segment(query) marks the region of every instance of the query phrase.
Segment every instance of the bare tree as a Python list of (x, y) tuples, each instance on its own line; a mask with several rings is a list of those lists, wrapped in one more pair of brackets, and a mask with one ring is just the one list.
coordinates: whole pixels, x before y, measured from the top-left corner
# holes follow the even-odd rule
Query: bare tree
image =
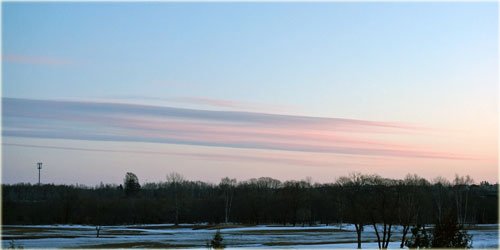
[(96, 238), (99, 238), (101, 229), (102, 229), (102, 226), (98, 225), (96, 227)]
[(174, 210), (175, 216), (174, 220), (176, 227), (179, 223), (180, 202), (179, 195), (179, 186), (185, 181), (184, 177), (180, 174), (175, 172), (172, 172), (166, 176), (167, 184), (172, 188), (172, 192), (174, 201)]
[[(241, 185), (252, 190), (249, 197), (257, 200), (249, 204), (253, 215), (257, 223), (262, 220), (267, 221), (272, 211), (267, 205), (275, 201), (278, 190), (281, 186), (281, 181), (268, 177), (261, 177), (257, 179), (253, 178), (249, 180), (239, 184), (245, 184)], [(283, 212), (282, 216), (286, 217), (287, 212)]]
[(390, 241), (392, 234), (392, 227), (396, 220), (396, 208), (399, 207), (399, 193), (396, 187), (396, 181), (382, 178), (378, 176), (370, 176), (369, 183), (370, 187), (368, 191), (370, 193), (369, 202), (371, 206), (370, 213), (371, 222), (374, 228), (376, 235), (379, 249), (386, 249)]
[(341, 230), (344, 222), (344, 211), (346, 208), (346, 204), (345, 200), (342, 196), (343, 191), (343, 187), (339, 185), (338, 186), (335, 190), (337, 190), (334, 194), (334, 202), (336, 210), (337, 217), (340, 224), (340, 228)]
[(449, 181), (443, 177), (439, 176), (433, 179), (433, 185), (434, 191), (432, 192), (434, 200), (436, 205), (437, 215), (437, 220), (439, 224), (443, 220), (444, 212), (444, 207), (447, 203), (448, 193), (447, 187), (451, 186), (450, 185)]
[(361, 250), (361, 245), (362, 233), (364, 230), (366, 212), (365, 201), (364, 193), (365, 185), (367, 185), (367, 176), (360, 173), (352, 173), (345, 177), (341, 177), (337, 180), (337, 184), (342, 187), (343, 191), (343, 199), (345, 199), (349, 210), (347, 214), (350, 221), (355, 226), (357, 237), (357, 248)]
[(469, 175), (465, 176), (458, 176), (456, 173), (453, 183), (453, 188), (455, 196), (456, 209), (457, 213), (457, 218), (459, 225), (463, 226), (467, 222), (468, 202), (470, 188), (468, 187), (475, 182), (473, 180)]
[(228, 177), (224, 177), (221, 181), (219, 185), (223, 191), (224, 193), (225, 216), (225, 223), (228, 223), (231, 210), (234, 193), (234, 189), (236, 185), (237, 181), (236, 179), (231, 179)]
[(412, 225), (417, 225), (420, 212), (422, 195), (422, 189), (430, 184), (427, 180), (415, 174), (408, 174), (398, 187), (399, 196), (400, 204), (397, 208), (398, 210), (397, 214), (400, 225), (403, 227), (400, 248), (404, 248), (406, 240), (406, 237)]

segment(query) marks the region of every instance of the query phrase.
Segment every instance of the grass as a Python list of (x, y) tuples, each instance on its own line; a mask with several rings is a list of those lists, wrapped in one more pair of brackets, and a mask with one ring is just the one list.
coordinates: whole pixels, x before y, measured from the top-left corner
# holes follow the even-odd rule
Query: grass
[(37, 228), (19, 227), (2, 227), (2, 231), (5, 233), (6, 232), (17, 234), (32, 233), (45, 233), (51, 230), (47, 229), (48, 228)]
[[(299, 242), (293, 241), (295, 242), (271, 242), (265, 243), (262, 245), (267, 246), (286, 246), (305, 245), (315, 245), (334, 244), (346, 244), (357, 243), (357, 241), (355, 240), (349, 240), (345, 241), (325, 241), (305, 242)], [(362, 243), (367, 243), (374, 242), (376, 241), (362, 241)]]
[(191, 247), (192, 248), (197, 247), (197, 248), (201, 247), (196, 245), (182, 244), (177, 244), (179, 245), (166, 243), (156, 242), (124, 242), (122, 243), (111, 243), (94, 245), (86, 246), (80, 246), (77, 248), (103, 249), (101, 248), (187, 248)]
[(50, 234), (52, 235), (25, 235), (7, 236), (2, 236), (2, 240), (27, 240), (38, 239), (57, 238), (74, 238), (83, 237), (81, 236), (63, 235), (54, 235)]
[[(71, 228), (39, 228), (17, 227), (3, 227), (3, 233), (2, 240), (16, 240), (56, 238), (66, 238), (89, 237), (94, 237), (96, 231), (91, 229)], [(141, 235), (146, 233), (144, 231), (138, 230), (103, 229), (101, 232), (101, 237), (118, 236), (128, 236)], [(83, 232), (88, 232), (88, 234), (79, 234), (73, 235), (69, 233), (64, 235), (65, 232), (76, 232), (74, 231)], [(170, 233), (161, 233), (164, 234), (172, 234)]]
[(473, 226), (466, 226), (465, 229), (468, 230), (486, 231), (495, 230), (499, 230), (499, 226), (498, 225), (484, 226), (477, 226), (471, 225)]
[(106, 229), (101, 231), (101, 234), (112, 235), (134, 235), (145, 234), (145, 232), (140, 230), (129, 230), (111, 229)]
[(94, 231), (93, 229), (79, 228), (66, 228), (52, 227), (48, 228), (28, 227), (21, 227), (9, 226), (5, 226), (1, 228), (3, 232), (16, 233), (14, 234), (34, 233), (44, 233), (58, 231)]
[[(236, 234), (253, 234), (257, 235), (274, 234), (281, 234), (300, 233), (325, 233), (346, 232), (351, 232), (351, 231), (336, 229), (292, 229), (286, 230), (280, 229), (282, 230), (248, 230), (233, 232)], [(227, 233), (233, 233), (231, 232), (224, 232)]]
[(190, 228), (193, 226), (185, 226), (181, 225), (175, 226), (176, 225), (168, 226), (163, 225), (159, 226), (156, 226), (152, 225), (150, 226), (127, 226), (127, 228), (134, 229), (150, 229), (154, 230), (171, 229), (189, 228)]
[(351, 243), (356, 243), (356, 241), (347, 241), (343, 242), (335, 241), (323, 241), (319, 242), (319, 241), (317, 242), (271, 242), (265, 243), (262, 245), (267, 246), (285, 246), (304, 245), (313, 245), (332, 244)]
[(213, 225), (196, 225), (191, 228), (194, 230), (205, 229), (212, 230), (223, 229), (234, 228), (238, 228), (251, 227), (256, 225), (240, 224), (215, 224)]

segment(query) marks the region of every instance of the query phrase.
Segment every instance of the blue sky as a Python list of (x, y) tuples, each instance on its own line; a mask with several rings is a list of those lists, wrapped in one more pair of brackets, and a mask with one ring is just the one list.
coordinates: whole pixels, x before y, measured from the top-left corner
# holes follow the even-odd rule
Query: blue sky
[[(467, 152), (489, 160), (485, 163), (471, 163), (482, 167), (480, 177), (496, 173), (496, 148), (498, 86), (498, 16), (497, 3), (484, 3), (183, 3), (4, 3), (2, 19), (3, 97), (30, 99), (124, 103), (219, 111), (244, 111), (318, 117), (342, 118), (403, 124), (432, 130), (431, 135), (369, 135), (370, 139), (384, 140), (457, 155)], [(14, 182), (25, 179), (13, 173), (19, 165), (29, 164), (12, 158), (13, 153), (4, 151), (4, 179)], [(442, 173), (466, 173), (455, 163), (433, 163), (445, 166)], [(4, 122), (4, 141), (24, 140), (28, 137), (6, 135)], [(341, 172), (360, 170), (353, 159), (352, 164)], [(41, 144), (60, 145), (68, 142), (58, 139)], [(222, 170), (207, 178), (214, 181), (223, 176)], [(413, 166), (420, 173), (411, 159), (403, 164), (399, 159), (396, 164)], [(320, 178), (324, 174), (312, 170), (309, 175)], [(294, 178), (309, 172), (304, 170), (289, 177)], [(137, 144), (120, 142), (120, 146), (132, 147)], [(249, 174), (235, 172), (238, 178), (245, 178)], [(10, 150), (22, 151), (27, 149), (4, 146)], [(100, 142), (90, 143), (87, 147), (96, 148)], [(186, 175), (196, 178), (196, 173), (187, 171)], [(167, 169), (183, 172), (182, 167)], [(97, 178), (88, 178), (89, 183), (97, 182)], [(31, 141), (24, 144), (36, 144), (36, 138)], [(7, 122), (15, 119), (4, 115)], [(179, 160), (184, 165), (197, 165)], [(383, 175), (385, 170), (373, 169)], [(202, 141), (204, 146), (214, 141)], [(117, 180), (113, 176), (102, 180)], [(338, 170), (328, 173), (334, 177)], [(335, 162), (335, 155), (327, 162)]]

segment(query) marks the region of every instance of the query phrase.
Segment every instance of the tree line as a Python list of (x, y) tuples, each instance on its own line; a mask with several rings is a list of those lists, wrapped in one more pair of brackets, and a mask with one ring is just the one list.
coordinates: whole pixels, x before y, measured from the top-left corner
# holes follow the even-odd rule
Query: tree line
[(313, 183), (311, 179), (282, 181), (268, 177), (255, 178), (243, 181), (225, 177), (217, 184), (186, 180), (182, 175), (175, 173), (168, 174), (163, 182), (147, 183), (140, 184), (138, 177), (132, 173), (126, 173), (123, 184), (103, 184), (93, 187), (78, 185), (56, 185), (50, 184), (38, 185), (24, 184), (2, 185), (3, 224), (81, 224), (106, 225), (157, 223), (215, 223), (276, 224), (302, 226), (319, 224), (348, 223), (355, 224), (359, 248), (361, 244), (363, 228), (369, 226), (374, 228), (380, 248), (386, 248), (390, 241), (393, 227), (398, 225), (403, 227), (402, 247), (412, 233), (411, 230), (420, 225), (449, 223), (450, 219), (460, 225), (498, 222), (498, 184), (490, 184), (486, 182), (475, 184), (469, 176), (457, 176), (451, 181), (439, 177), (429, 181), (416, 175), (409, 174), (403, 179), (388, 179), (375, 174), (371, 175), (356, 173), (338, 178), (334, 183)]

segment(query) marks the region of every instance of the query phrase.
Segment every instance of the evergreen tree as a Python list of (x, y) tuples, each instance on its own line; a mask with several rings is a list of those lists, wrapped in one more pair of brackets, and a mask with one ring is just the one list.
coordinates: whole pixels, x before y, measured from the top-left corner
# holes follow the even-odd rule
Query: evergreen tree
[(224, 249), (224, 244), (222, 243), (223, 239), (222, 234), (221, 236), (220, 230), (216, 230), (218, 231), (216, 232), (213, 239), (211, 240), (210, 244), (213, 249)]
[(457, 223), (456, 217), (452, 216), (448, 216), (445, 220), (440, 223), (437, 223), (433, 233), (432, 247), (437, 248), (472, 248), (472, 236), (468, 234), (466, 230), (464, 230), (462, 225)]
[(126, 196), (129, 196), (135, 194), (139, 191), (141, 187), (139, 183), (138, 177), (133, 173), (129, 172), (127, 172), (124, 179), (124, 189)]

